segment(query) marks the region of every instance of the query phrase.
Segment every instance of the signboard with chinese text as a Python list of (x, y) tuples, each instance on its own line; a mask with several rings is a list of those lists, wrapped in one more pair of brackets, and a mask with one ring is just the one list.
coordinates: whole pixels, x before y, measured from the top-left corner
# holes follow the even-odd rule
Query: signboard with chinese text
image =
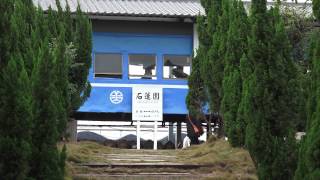
[(163, 95), (162, 88), (146, 87), (133, 87), (132, 90), (132, 120), (149, 121), (162, 121), (163, 119)]

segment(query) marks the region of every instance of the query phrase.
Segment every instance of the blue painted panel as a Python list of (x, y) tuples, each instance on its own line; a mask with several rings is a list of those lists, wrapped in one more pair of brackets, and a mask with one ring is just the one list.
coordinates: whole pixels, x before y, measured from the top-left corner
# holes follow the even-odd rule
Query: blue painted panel
[[(192, 36), (178, 35), (151, 35), (135, 34), (113, 33), (93, 33), (93, 60), (95, 53), (118, 53), (122, 54), (122, 64), (123, 74), (122, 79), (102, 78), (103, 77), (95, 78), (93, 75), (93, 65), (89, 72), (88, 80), (92, 83), (123, 84), (151, 84), (174, 85), (187, 85), (187, 80), (171, 80), (163, 79), (163, 66), (162, 68), (163, 60), (163, 55), (171, 54), (174, 55), (187, 55), (191, 56), (192, 52)], [(131, 101), (132, 89), (129, 87), (122, 88), (112, 87), (93, 87), (89, 98), (78, 111), (83, 112), (120, 112), (131, 113), (132, 107), (132, 99)], [(157, 56), (157, 80), (139, 79), (129, 80), (128, 75), (128, 55), (137, 53), (152, 54)], [(163, 102), (164, 108), (163, 110), (164, 114), (186, 114), (187, 112), (185, 100), (188, 90), (186, 89), (163, 89)], [(110, 93), (113, 91), (121, 91), (123, 95), (123, 100), (120, 104), (115, 104), (110, 101)]]
[[(119, 112), (132, 113), (132, 88), (128, 87), (129, 88), (107, 87), (93, 87), (91, 93), (90, 97), (88, 99), (84, 104), (78, 111), (83, 112)], [(163, 110), (164, 114), (186, 114), (187, 112), (185, 102), (185, 98), (187, 94), (188, 89), (173, 89), (163, 89)], [(110, 94), (115, 91), (121, 91), (123, 99), (121, 103), (117, 104), (112, 103), (110, 99)]]
[(158, 53), (158, 52), (170, 54), (191, 54), (192, 50), (192, 36), (182, 35), (157, 35), (135, 34), (113, 33), (99, 33), (95, 32), (93, 35), (93, 50), (96, 52), (119, 52), (142, 53)]
[[(137, 84), (187, 84), (187, 80), (166, 80), (162, 78), (162, 73), (163, 55), (169, 54), (178, 55), (192, 55), (192, 36), (180, 35), (149, 35), (135, 34), (113, 33), (93, 33), (93, 60), (95, 53), (118, 53), (122, 54), (123, 63), (122, 67), (123, 71), (123, 75), (122, 79), (114, 79), (110, 78), (94, 77), (93, 72), (93, 66), (90, 70), (88, 78), (90, 82), (95, 83), (124, 83), (128, 84), (132, 83)], [(136, 53), (148, 54), (152, 54), (156, 55), (157, 59), (157, 80), (138, 80), (140, 79), (129, 80), (128, 75), (128, 54), (138, 54)]]
[[(115, 88), (103, 87), (92, 87), (90, 96), (86, 102), (82, 105), (78, 111), (83, 112), (120, 112), (131, 113), (131, 109), (132, 99), (131, 100), (132, 93), (131, 88), (121, 88), (113, 87)], [(117, 104), (112, 103), (110, 99), (110, 93), (114, 91), (119, 91), (122, 93), (123, 101)]]
[(188, 91), (187, 89), (163, 89), (164, 97), (163, 96), (164, 113), (167, 114), (187, 114), (187, 110), (185, 101)]

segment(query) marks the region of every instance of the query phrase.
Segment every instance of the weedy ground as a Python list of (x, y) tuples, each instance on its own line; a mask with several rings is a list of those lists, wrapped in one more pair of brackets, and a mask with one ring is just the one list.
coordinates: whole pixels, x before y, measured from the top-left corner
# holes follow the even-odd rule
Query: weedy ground
[(179, 161), (190, 163), (209, 164), (213, 164), (214, 166), (213, 168), (208, 170), (215, 176), (207, 179), (257, 179), (255, 167), (251, 158), (247, 150), (240, 148), (234, 148), (226, 141), (219, 139), (213, 137), (203, 144), (195, 146), (193, 146), (188, 149), (180, 151), (177, 156)]
[[(227, 141), (221, 140), (222, 139), (211, 138), (207, 142), (200, 145), (194, 145), (187, 149), (171, 150), (142, 150), (122, 149), (112, 148), (93, 142), (87, 142), (67, 143), (67, 152), (66, 179), (84, 179), (101, 180), (99, 179), (122, 180), (176, 180), (193, 179), (198, 180), (202, 179), (207, 180), (239, 180), (255, 180), (257, 179), (255, 167), (248, 152), (242, 148), (232, 148)], [(84, 163), (100, 163), (104, 164), (113, 163), (138, 163), (153, 162), (158, 163), (172, 163), (195, 164), (209, 164), (213, 166), (203, 168), (187, 170), (183, 169), (163, 168), (154, 168), (150, 167), (141, 169), (129, 168), (107, 168), (109, 167), (94, 168), (78, 165)], [(189, 173), (190, 176), (159, 176), (147, 176), (148, 173), (156, 174), (167, 173), (176, 173), (178, 174)], [(112, 175), (118, 174), (120, 176), (107, 176), (111, 174)], [(139, 174), (143, 174), (143, 176), (139, 176)]]

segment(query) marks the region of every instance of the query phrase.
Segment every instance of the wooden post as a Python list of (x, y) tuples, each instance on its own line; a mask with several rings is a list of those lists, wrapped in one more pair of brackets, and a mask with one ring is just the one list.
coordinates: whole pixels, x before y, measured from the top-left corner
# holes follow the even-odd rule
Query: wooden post
[(177, 139), (178, 139), (177, 134), (177, 127), (178, 126), (174, 125), (176, 123), (173, 123), (175, 136), (174, 140), (175, 148), (177, 149), (178, 148), (178, 144)]
[(77, 120), (72, 118), (67, 122), (67, 131), (66, 129), (67, 139), (71, 142), (77, 142)]
[(153, 149), (156, 150), (157, 150), (157, 121), (154, 121), (154, 145)]
[(138, 120), (137, 123), (136, 133), (137, 141), (137, 149), (140, 150), (140, 120)]
[(181, 146), (182, 142), (182, 138), (181, 129), (182, 131), (181, 126), (181, 122), (177, 122), (177, 144), (178, 148), (177, 146), (178, 149), (180, 144)]
[(168, 141), (172, 141), (170, 142), (174, 143), (174, 136), (173, 127), (173, 123), (171, 122), (169, 123), (168, 132)]
[[(208, 140), (210, 136), (212, 134), (210, 129), (211, 129), (211, 122), (208, 122), (207, 120), (206, 129), (206, 140)], [(209, 128), (209, 126), (210, 126), (210, 127)], [(211, 134), (210, 134), (210, 133), (211, 133)]]

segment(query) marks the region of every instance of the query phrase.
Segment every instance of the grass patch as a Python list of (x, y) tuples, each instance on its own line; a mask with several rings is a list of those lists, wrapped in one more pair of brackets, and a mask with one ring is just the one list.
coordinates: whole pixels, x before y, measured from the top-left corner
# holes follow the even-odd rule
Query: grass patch
[(203, 171), (210, 171), (214, 175), (213, 178), (205, 178), (208, 179), (257, 179), (255, 167), (249, 154), (245, 149), (241, 148), (232, 148), (228, 142), (221, 139), (211, 139), (206, 143), (199, 145), (195, 145), (187, 149), (179, 151), (177, 155), (177, 159), (182, 162), (188, 163), (207, 164), (213, 164), (215, 168), (211, 169), (206, 169)]
[(105, 163), (109, 162), (104, 158), (101, 158), (101, 155), (106, 154), (111, 152), (111, 148), (104, 146), (94, 142), (78, 142), (76, 143), (68, 143), (67, 146), (67, 162), (72, 163), (83, 163), (96, 162)]

